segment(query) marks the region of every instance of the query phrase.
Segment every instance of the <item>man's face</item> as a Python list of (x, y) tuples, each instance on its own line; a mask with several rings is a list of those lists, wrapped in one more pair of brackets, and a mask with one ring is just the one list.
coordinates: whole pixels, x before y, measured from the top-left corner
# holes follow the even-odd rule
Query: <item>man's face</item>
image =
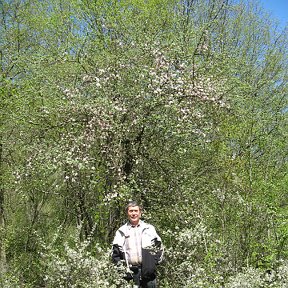
[(141, 212), (139, 206), (132, 206), (128, 207), (127, 213), (128, 219), (132, 225), (137, 225), (139, 222), (141, 216)]

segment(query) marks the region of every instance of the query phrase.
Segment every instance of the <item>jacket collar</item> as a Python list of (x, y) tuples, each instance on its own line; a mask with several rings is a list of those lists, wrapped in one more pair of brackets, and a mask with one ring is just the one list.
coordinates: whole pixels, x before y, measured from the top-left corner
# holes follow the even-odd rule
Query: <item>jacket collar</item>
[(141, 227), (141, 229), (144, 225), (144, 223), (141, 219), (138, 224), (136, 226), (131, 224), (129, 221), (126, 223), (127, 226), (129, 230), (133, 227)]
[[(133, 226), (129, 223), (131, 222), (126, 222), (126, 224), (125, 224), (118, 229), (122, 232), (122, 233), (127, 234), (126, 232), (129, 228), (129, 231), (132, 227)], [(141, 220), (139, 221), (139, 225), (141, 228), (143, 230), (147, 228), (148, 228), (148, 224)]]

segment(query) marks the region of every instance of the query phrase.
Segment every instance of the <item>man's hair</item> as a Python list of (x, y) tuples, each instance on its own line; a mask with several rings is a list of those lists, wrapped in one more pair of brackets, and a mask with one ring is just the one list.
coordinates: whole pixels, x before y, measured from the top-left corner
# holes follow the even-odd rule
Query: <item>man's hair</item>
[(134, 201), (129, 201), (125, 207), (125, 211), (127, 212), (129, 208), (129, 207), (133, 207), (138, 206), (140, 211), (142, 211), (142, 207), (138, 202), (133, 200)]

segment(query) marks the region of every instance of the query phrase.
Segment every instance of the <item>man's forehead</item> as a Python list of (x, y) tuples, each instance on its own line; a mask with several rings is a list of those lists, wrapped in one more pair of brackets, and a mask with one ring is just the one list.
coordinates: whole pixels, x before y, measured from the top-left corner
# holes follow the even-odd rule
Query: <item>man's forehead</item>
[(129, 205), (128, 210), (138, 210), (139, 209), (140, 211), (140, 207), (137, 205), (135, 206), (130, 206)]

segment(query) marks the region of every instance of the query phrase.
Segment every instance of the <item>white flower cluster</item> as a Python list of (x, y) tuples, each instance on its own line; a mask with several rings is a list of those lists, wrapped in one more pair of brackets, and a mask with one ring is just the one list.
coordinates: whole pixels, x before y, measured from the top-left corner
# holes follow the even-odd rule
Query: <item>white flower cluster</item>
[(89, 288), (109, 287), (110, 288), (117, 287), (124, 282), (122, 275), (111, 262), (110, 257), (110, 251), (101, 249), (99, 245), (95, 244), (92, 250), (95, 253), (89, 252), (87, 247), (92, 244), (90, 239), (87, 241), (81, 242), (75, 238), (73, 244), (67, 242), (66, 241), (62, 247), (54, 248), (50, 245), (46, 246), (45, 252), (42, 255), (42, 264), (44, 267), (45, 275), (44, 277), (45, 287), (60, 287), (69, 287), (74, 288), (78, 287)]
[(229, 278), (227, 284), (226, 282), (225, 288), (260, 288), (264, 287), (269, 288), (288, 288), (288, 262), (284, 260), (276, 270), (272, 270), (264, 271), (261, 269), (252, 268), (250, 267), (243, 269), (243, 271)]
[(165, 232), (167, 238), (170, 233), (175, 242), (172, 246), (165, 250), (165, 254), (167, 259), (167, 263), (166, 267), (171, 279), (175, 279), (174, 287), (203, 287), (207, 287), (208, 280), (204, 269), (200, 264), (201, 263), (200, 258), (208, 252), (208, 242), (211, 242), (212, 235), (204, 224), (200, 222), (193, 228), (177, 229), (177, 233), (170, 231)]

